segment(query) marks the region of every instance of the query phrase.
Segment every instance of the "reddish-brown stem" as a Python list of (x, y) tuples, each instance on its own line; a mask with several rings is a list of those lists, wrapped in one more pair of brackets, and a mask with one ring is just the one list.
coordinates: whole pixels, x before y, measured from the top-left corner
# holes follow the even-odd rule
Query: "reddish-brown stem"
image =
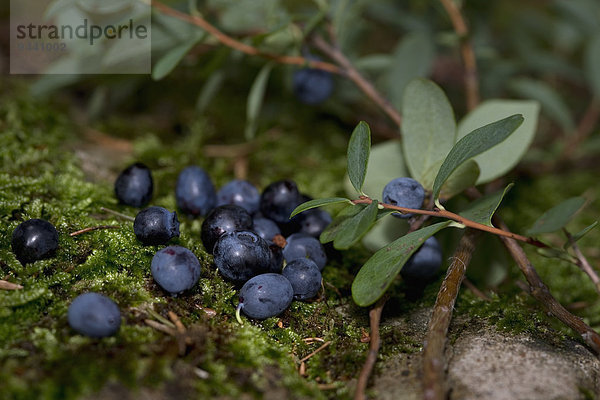
[(367, 354), (367, 357), (359, 375), (354, 400), (362, 400), (366, 399), (365, 393), (370, 375), (376, 362), (380, 345), (380, 337), (379, 326), (382, 312), (386, 299), (387, 298), (382, 298), (369, 312), (371, 334), (370, 332), (369, 350)]
[[(579, 333), (585, 342), (593, 349), (596, 354), (600, 354), (600, 335), (589, 326), (580, 318), (572, 314), (567, 310), (553, 297), (548, 288), (543, 282), (535, 269), (527, 257), (522, 247), (514, 240), (510, 238), (500, 236), (499, 237), (523, 273), (529, 285), (531, 295), (541, 303), (549, 313), (553, 315), (570, 328)], [(495, 223), (503, 229), (507, 229), (506, 225), (499, 217), (494, 218)]]
[(264, 52), (254, 47), (237, 40), (221, 31), (199, 15), (194, 16), (181, 12), (166, 5), (158, 1), (153, 0), (151, 5), (163, 14), (171, 16), (197, 26), (209, 33), (224, 45), (249, 55), (258, 56), (270, 59), (282, 64), (304, 65), (338, 74), (344, 73), (339, 67), (333, 64), (321, 61), (311, 60), (298, 56), (290, 56), (280, 55)]
[(444, 347), (445, 349), (447, 331), (451, 320), (455, 302), (468, 265), (475, 247), (475, 242), (479, 232), (468, 228), (460, 241), (446, 275), (438, 293), (424, 343), (423, 358), (423, 386), (424, 400), (442, 400), (446, 398), (446, 389), (444, 386), (445, 366)]
[(97, 230), (110, 229), (116, 229), (120, 228), (119, 226), (111, 225), (101, 225), (103, 226), (98, 226), (85, 228), (71, 233), (69, 234), (71, 237), (78, 236), (78, 235), (90, 232)]
[(456, 3), (452, 0), (440, 0), (449, 16), (455, 31), (461, 41), (460, 47), (461, 53), (465, 68), (465, 84), (467, 103), (467, 109), (472, 110), (480, 103), (479, 95), (479, 88), (477, 67), (475, 55), (472, 45), (468, 37), (469, 32), (468, 27)]
[[(385, 203), (379, 203), (383, 208), (400, 211), (399, 212), (426, 215), (449, 219), (457, 222), (467, 227), (510, 238), (531, 244), (537, 247), (544, 248), (548, 247), (547, 245), (533, 238), (520, 235), (504, 230), (478, 223), (446, 210), (435, 209), (430, 211), (431, 210), (414, 209), (396, 206)], [(371, 204), (373, 200), (370, 198), (364, 196), (352, 202), (355, 204)]]

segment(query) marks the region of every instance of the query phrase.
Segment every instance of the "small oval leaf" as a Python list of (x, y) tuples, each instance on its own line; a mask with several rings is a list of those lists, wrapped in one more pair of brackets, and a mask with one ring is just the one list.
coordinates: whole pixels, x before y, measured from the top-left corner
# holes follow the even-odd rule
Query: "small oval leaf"
[(371, 141), (371, 136), (370, 129), (367, 123), (361, 120), (354, 130), (351, 136), (348, 147), (347, 156), (347, 167), (348, 175), (352, 184), (356, 191), (362, 194), (362, 189), (366, 174), (370, 151)]
[(265, 93), (270, 73), (274, 65), (273, 63), (268, 63), (260, 70), (252, 85), (247, 100), (247, 106), (246, 110), (247, 116), (247, 120), (245, 128), (245, 136), (248, 140), (253, 138), (255, 133), (258, 116), (262, 107), (264, 95)]
[(500, 143), (513, 133), (523, 122), (523, 115), (516, 114), (484, 126), (473, 131), (458, 141), (450, 151), (439, 170), (434, 182), (433, 191), (433, 198), (437, 200), (442, 186), (451, 174), (462, 164), (466, 161), (478, 155)]
[(320, 207), (329, 204), (334, 204), (338, 203), (347, 202), (351, 203), (351, 200), (344, 198), (337, 197), (333, 198), (316, 199), (303, 203), (294, 209), (290, 217), (291, 218), (298, 214), (302, 212), (310, 209)]
[(378, 212), (378, 203), (375, 199), (371, 204), (352, 217), (342, 222), (334, 240), (334, 248), (341, 250), (349, 248), (361, 238), (370, 228), (376, 220)]
[(550, 233), (561, 229), (572, 219), (575, 214), (584, 204), (586, 200), (582, 197), (573, 197), (561, 203), (545, 212), (533, 225), (527, 232), (528, 235), (534, 235), (542, 233)]
[(466, 210), (459, 212), (461, 216), (468, 219), (491, 227), (493, 226), (491, 220), (495, 212), (506, 194), (515, 184), (511, 183), (502, 191), (500, 191), (486, 195), (476, 200), (468, 206)]

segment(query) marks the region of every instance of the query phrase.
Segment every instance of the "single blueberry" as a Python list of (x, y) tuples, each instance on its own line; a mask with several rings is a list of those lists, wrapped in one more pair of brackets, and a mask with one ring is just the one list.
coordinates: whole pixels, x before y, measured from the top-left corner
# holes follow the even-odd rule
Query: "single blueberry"
[(120, 203), (136, 207), (142, 207), (148, 203), (152, 197), (153, 187), (153, 180), (150, 169), (145, 165), (141, 163), (136, 163), (123, 170), (117, 178), (114, 186), (115, 194)]
[(283, 266), (284, 259), (283, 252), (282, 248), (277, 244), (271, 243), (269, 245), (270, 253), (270, 262), (268, 272), (277, 273), (281, 273)]
[(241, 230), (251, 230), (253, 223), (252, 218), (248, 212), (242, 207), (235, 205), (225, 205), (214, 208), (203, 221), (201, 228), (201, 238), (205, 248), (208, 253), (212, 253), (215, 244), (219, 237), (226, 233)]
[[(401, 177), (391, 180), (384, 188), (382, 197), (384, 203), (407, 208), (420, 209), (423, 203), (425, 197), (425, 193), (424, 189), (420, 183), (413, 179), (408, 177)], [(413, 214), (392, 213), (393, 216), (401, 218), (410, 218)]]
[(290, 222), (290, 215), (295, 208), (301, 203), (301, 196), (298, 190), (296, 183), (290, 180), (283, 180), (274, 182), (267, 186), (262, 193), (260, 201), (260, 210), (263, 216), (272, 220), (279, 224)]
[(189, 249), (179, 246), (173, 245), (157, 251), (152, 260), (151, 266), (151, 270), (154, 280), (165, 290), (170, 293), (175, 294), (182, 292), (191, 288), (198, 282), (201, 272), (201, 267), (198, 258)]
[(213, 249), (214, 257), (214, 263), (223, 277), (234, 282), (244, 282), (255, 276), (269, 271), (272, 267), (271, 252), (266, 241), (252, 231), (236, 231), (223, 234), (217, 241)]
[(176, 199), (177, 205), (184, 213), (195, 217), (206, 215), (216, 204), (216, 192), (213, 184), (208, 174), (201, 168), (197, 166), (189, 166), (180, 172), (177, 180), (176, 189)]
[(253, 218), (253, 225), (252, 230), (256, 232), (260, 236), (269, 243), (273, 243), (273, 238), (277, 235), (281, 235), (281, 231), (275, 222), (267, 218), (259, 218)]
[(244, 284), (239, 293), (239, 302), (238, 309), (244, 312), (248, 317), (256, 319), (264, 319), (276, 316), (288, 308), (293, 299), (293, 289), (291, 283), (282, 274), (267, 273), (253, 277)]
[(318, 293), (321, 286), (322, 277), (319, 269), (315, 263), (312, 260), (304, 258), (300, 258), (292, 261), (287, 264), (282, 273), (290, 282), (294, 291), (294, 299), (302, 301), (308, 300), (314, 298)]
[(432, 236), (426, 240), (422, 246), (413, 254), (401, 269), (400, 274), (406, 279), (411, 279), (425, 281), (430, 280), (436, 276), (442, 265), (442, 253), (441, 248), (437, 240)]
[(307, 68), (296, 70), (293, 74), (293, 91), (297, 98), (302, 102), (309, 105), (316, 105), (326, 100), (331, 94), (333, 90), (333, 78), (330, 72), (317, 69)]
[(161, 207), (153, 206), (140, 211), (137, 215), (133, 223), (134, 232), (138, 240), (145, 245), (155, 245), (166, 244), (171, 238), (179, 236), (179, 222), (175, 212), (170, 212), (166, 209)]
[(13, 233), (11, 244), (12, 250), (18, 260), (23, 264), (31, 263), (38, 260), (52, 257), (58, 248), (58, 233), (55, 228), (50, 222), (40, 219), (30, 219), (17, 226)]
[(283, 250), (283, 254), (285, 259), (288, 263), (296, 259), (302, 259), (307, 258), (312, 260), (318, 267), (320, 271), (322, 271), (327, 261), (327, 257), (324, 248), (318, 239), (303, 233), (295, 233), (286, 238), (286, 244)]
[(121, 316), (120, 311), (116, 303), (106, 296), (93, 292), (82, 294), (75, 298), (69, 306), (67, 316), (69, 325), (76, 331), (81, 334), (91, 337), (98, 338), (114, 335), (119, 330), (121, 323)]
[(249, 214), (253, 214), (259, 210), (260, 194), (257, 188), (251, 183), (245, 180), (231, 180), (217, 192), (217, 206), (229, 204), (237, 205), (244, 208)]
[(314, 209), (310, 209), (303, 212), (298, 215), (302, 215), (302, 219), (300, 222), (301, 227), (300, 232), (318, 238), (325, 228), (332, 222), (332, 218), (330, 214), (326, 211), (321, 209), (316, 208)]

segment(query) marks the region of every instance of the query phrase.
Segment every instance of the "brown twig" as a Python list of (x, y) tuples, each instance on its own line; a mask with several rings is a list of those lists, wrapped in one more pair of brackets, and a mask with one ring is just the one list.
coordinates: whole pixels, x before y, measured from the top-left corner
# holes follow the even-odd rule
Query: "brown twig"
[(262, 57), (273, 60), (279, 63), (304, 66), (305, 65), (311, 68), (319, 69), (338, 74), (343, 72), (339, 67), (333, 64), (321, 61), (311, 60), (298, 56), (287, 56), (264, 52), (254, 47), (239, 41), (221, 31), (199, 15), (194, 16), (181, 12), (166, 5), (158, 1), (153, 0), (151, 5), (165, 15), (171, 16), (197, 26), (209, 33), (224, 45), (249, 55)]
[[(600, 335), (589, 326), (580, 318), (572, 314), (567, 310), (553, 297), (548, 288), (543, 282), (530, 262), (521, 246), (514, 240), (510, 238), (499, 236), (505, 246), (523, 273), (529, 285), (531, 295), (543, 305), (547, 311), (573, 330), (580, 334), (586, 344), (592, 348), (596, 354), (600, 354)], [(506, 225), (499, 217), (494, 217), (495, 224), (503, 229), (507, 229)]]
[(570, 159), (573, 154), (581, 144), (594, 130), (600, 119), (600, 100), (594, 97), (590, 102), (579, 123), (575, 132), (567, 138), (567, 141), (559, 158), (559, 163)]
[[(441, 210), (436, 208), (432, 210), (414, 209), (402, 207), (380, 202), (379, 204), (384, 208), (399, 211), (403, 213), (409, 213), (433, 216), (452, 220), (465, 226), (471, 228), (520, 241), (542, 248), (547, 248), (547, 245), (533, 238), (520, 235), (504, 230), (478, 223), (446, 210)], [(359, 197), (361, 198), (351, 201), (355, 204), (371, 204), (373, 200), (371, 198), (364, 196)]]
[(444, 280), (438, 293), (424, 343), (423, 358), (423, 380), (424, 400), (445, 400), (444, 373), (445, 369), (444, 350), (448, 328), (451, 320), (455, 302), (468, 265), (475, 249), (475, 241), (480, 232), (468, 228), (459, 243)]
[(149, 319), (145, 319), (144, 322), (151, 327), (157, 330), (167, 334), (171, 336), (176, 336), (177, 333), (175, 329), (169, 327), (161, 323)]
[(594, 284), (597, 292), (600, 293), (600, 279), (597, 273), (592, 267), (585, 256), (581, 251), (570, 233), (564, 227), (563, 230), (572, 248), (577, 260), (576, 265), (585, 273), (586, 273)]
[(381, 108), (384, 113), (400, 128), (403, 119), (400, 114), (392, 105), (389, 101), (382, 96), (368, 80), (363, 77), (344, 54), (336, 47), (328, 43), (321, 37), (317, 35), (312, 38), (312, 42), (317, 48), (328, 56), (342, 67), (345, 76), (358, 86), (360, 90), (377, 105)]
[(366, 399), (365, 393), (370, 375), (376, 362), (380, 345), (380, 337), (379, 326), (382, 312), (386, 299), (387, 298), (381, 298), (378, 302), (369, 312), (371, 334), (370, 335), (369, 349), (367, 356), (360, 373), (358, 379), (354, 400), (362, 400)]
[(327, 347), (331, 344), (331, 341), (328, 341), (324, 343), (318, 348), (306, 356), (299, 360), (300, 363), (303, 363), (312, 357), (316, 354), (321, 351)]
[(23, 286), (21, 285), (10, 282), (4, 280), (0, 280), (0, 289), (5, 290), (16, 290), (23, 289)]
[(466, 277), (463, 281), (464, 286), (468, 288), (474, 294), (481, 299), (485, 301), (491, 301), (491, 298), (484, 293), (468, 279)]
[(98, 226), (85, 228), (68, 234), (72, 237), (80, 235), (86, 233), (98, 230), (107, 229), (116, 229), (120, 228), (119, 226), (111, 225), (101, 225), (103, 226)]
[(104, 212), (112, 214), (119, 217), (133, 222), (134, 220), (135, 222), (135, 218), (119, 212), (114, 210), (103, 207), (101, 207), (100, 210)]
[(442, 4), (449, 16), (452, 23), (453, 27), (461, 42), (460, 47), (465, 69), (465, 89), (467, 101), (467, 109), (472, 110), (480, 103), (479, 95), (479, 88), (477, 67), (475, 54), (471, 42), (468, 37), (469, 33), (468, 27), (457, 4), (452, 0), (440, 0)]

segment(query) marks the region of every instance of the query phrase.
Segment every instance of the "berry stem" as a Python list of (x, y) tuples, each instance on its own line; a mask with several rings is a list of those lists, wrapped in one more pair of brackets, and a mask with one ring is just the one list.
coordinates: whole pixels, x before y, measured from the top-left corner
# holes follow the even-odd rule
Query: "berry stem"
[(101, 207), (100, 210), (104, 212), (112, 214), (124, 219), (134, 222), (135, 220), (136, 219), (132, 217), (114, 210), (103, 207)]
[[(531, 244), (537, 247), (543, 248), (547, 248), (547, 245), (533, 238), (516, 234), (509, 231), (478, 223), (446, 210), (441, 210), (437, 208), (430, 210), (414, 209), (397, 206), (385, 203), (378, 203), (386, 209), (396, 210), (405, 213), (409, 213), (432, 216), (449, 219), (457, 222), (467, 227), (491, 233), (500, 236), (506, 237)], [(370, 198), (362, 195), (361, 198), (351, 201), (355, 204), (371, 204), (373, 200)]]
[(110, 229), (116, 229), (120, 228), (120, 226), (112, 225), (104, 225), (100, 226), (97, 226), (85, 228), (71, 233), (68, 235), (72, 237), (82, 234), (90, 232), (97, 230)]
[(236, 319), (240, 325), (243, 325), (243, 321), (241, 317), (241, 310), (243, 307), (243, 303), (239, 303), (237, 307), (236, 306), (236, 311), (235, 313)]

